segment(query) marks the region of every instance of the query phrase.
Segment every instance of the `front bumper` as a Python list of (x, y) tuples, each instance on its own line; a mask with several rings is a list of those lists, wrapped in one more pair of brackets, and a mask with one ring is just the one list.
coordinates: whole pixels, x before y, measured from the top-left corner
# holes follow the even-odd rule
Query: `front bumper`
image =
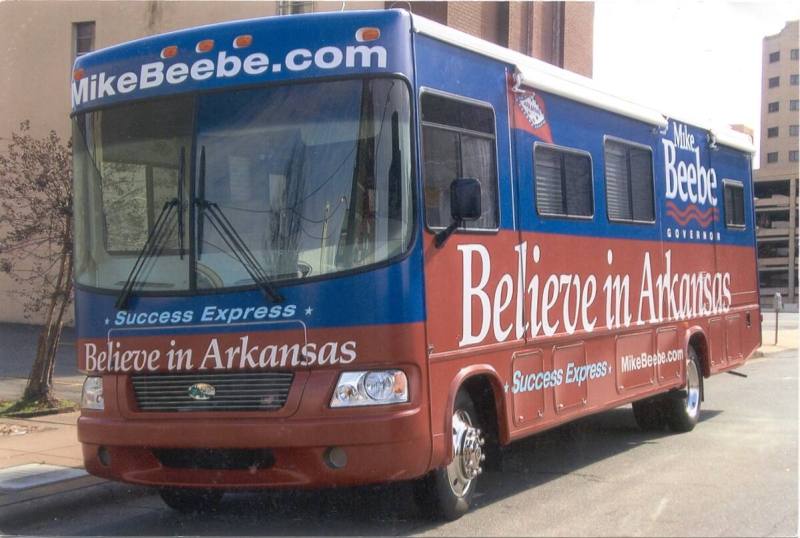
[[(338, 419), (328, 418), (313, 420), (227, 419), (135, 420), (83, 415), (78, 422), (78, 438), (83, 444), (84, 462), (88, 473), (105, 478), (150, 486), (242, 488), (309, 488), (366, 484), (416, 478), (428, 471), (431, 459), (431, 443), (427, 416), (418, 408), (408, 408), (396, 412)], [(274, 462), (269, 466), (231, 469), (170, 467), (157, 458), (158, 449), (204, 449), (270, 449)], [(326, 459), (326, 452), (333, 447), (342, 448), (347, 456), (347, 464), (335, 469)]]

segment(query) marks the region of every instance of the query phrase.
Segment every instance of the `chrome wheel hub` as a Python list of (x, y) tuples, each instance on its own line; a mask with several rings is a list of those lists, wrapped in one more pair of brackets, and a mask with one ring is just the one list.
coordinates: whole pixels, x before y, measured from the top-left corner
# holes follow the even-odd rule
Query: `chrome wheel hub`
[(686, 398), (685, 402), (687, 415), (692, 418), (696, 417), (699, 411), (700, 393), (700, 379), (696, 361), (690, 359), (687, 362), (687, 375)]
[(480, 430), (472, 425), (472, 421), (468, 413), (463, 410), (458, 410), (453, 414), (452, 427), (454, 454), (452, 462), (447, 466), (447, 473), (450, 486), (455, 495), (461, 497), (466, 495), (474, 480), (482, 471), (482, 463), (485, 459), (483, 448), (485, 442)]

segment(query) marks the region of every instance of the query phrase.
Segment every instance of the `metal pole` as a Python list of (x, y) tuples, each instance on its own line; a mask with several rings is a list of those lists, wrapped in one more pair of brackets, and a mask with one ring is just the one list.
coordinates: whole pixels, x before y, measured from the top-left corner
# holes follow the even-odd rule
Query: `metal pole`
[(782, 308), (782, 297), (780, 292), (775, 292), (773, 298), (773, 305), (775, 313), (775, 326), (774, 345), (778, 345), (778, 332), (779, 312)]
[(778, 311), (776, 308), (775, 313), (775, 326), (774, 343), (777, 347), (778, 341)]

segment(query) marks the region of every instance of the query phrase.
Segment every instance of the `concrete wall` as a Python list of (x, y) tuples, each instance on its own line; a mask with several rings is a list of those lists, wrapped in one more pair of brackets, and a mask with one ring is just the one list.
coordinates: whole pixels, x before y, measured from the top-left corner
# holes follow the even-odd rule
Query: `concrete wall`
[[(792, 60), (790, 56), (791, 49), (798, 49), (798, 21), (792, 21), (787, 23), (783, 30), (777, 35), (764, 37), (762, 49), (762, 82), (760, 168), (765, 170), (772, 169), (786, 170), (790, 172), (798, 170), (798, 162), (789, 162), (789, 151), (798, 149), (798, 137), (789, 137), (789, 126), (798, 124), (799, 111), (790, 111), (790, 99), (798, 99), (799, 86), (790, 84), (791, 75), (798, 76), (799, 59)], [(767, 163), (767, 155), (771, 152), (778, 152), (778, 163)], [(767, 137), (769, 127), (778, 127), (779, 136), (772, 138)], [(779, 112), (768, 112), (768, 105), (772, 102), (779, 102)], [(776, 62), (769, 62), (769, 55), (774, 52), (780, 52), (780, 60)], [(769, 78), (779, 77), (779, 85), (773, 88), (769, 88)]]

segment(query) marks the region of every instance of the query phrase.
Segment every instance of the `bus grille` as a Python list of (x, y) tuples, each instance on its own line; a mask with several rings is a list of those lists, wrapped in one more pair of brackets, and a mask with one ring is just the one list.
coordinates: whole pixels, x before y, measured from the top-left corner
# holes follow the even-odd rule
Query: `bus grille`
[[(268, 372), (263, 373), (191, 374), (165, 375), (135, 375), (131, 377), (139, 410), (153, 412), (181, 412), (204, 411), (208, 412), (245, 411), (277, 411), (285, 405), (294, 375), (290, 372)], [(196, 399), (199, 392), (209, 393), (208, 385), (213, 387), (213, 395), (205, 399)], [(190, 393), (196, 396), (191, 398)]]

